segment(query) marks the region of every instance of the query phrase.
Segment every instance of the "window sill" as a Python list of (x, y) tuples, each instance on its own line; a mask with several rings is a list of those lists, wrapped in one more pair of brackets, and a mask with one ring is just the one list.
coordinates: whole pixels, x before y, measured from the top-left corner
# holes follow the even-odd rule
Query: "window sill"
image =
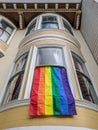
[[(25, 99), (23, 100), (15, 100), (8, 103), (7, 104), (3, 104), (3, 106), (1, 103), (0, 108), (0, 112), (13, 108), (23, 106), (29, 105), (30, 104), (30, 100), (29, 99)], [(91, 103), (87, 101), (83, 101), (78, 100), (74, 101), (76, 102), (76, 106), (82, 107), (93, 110), (98, 112), (98, 105)]]

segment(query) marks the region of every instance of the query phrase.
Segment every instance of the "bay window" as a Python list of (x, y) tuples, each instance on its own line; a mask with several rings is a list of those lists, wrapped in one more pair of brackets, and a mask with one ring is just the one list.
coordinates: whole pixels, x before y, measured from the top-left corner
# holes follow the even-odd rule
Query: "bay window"
[(28, 52), (26, 52), (26, 53), (19, 57), (15, 62), (12, 73), (8, 82), (7, 88), (4, 96), (3, 103), (9, 102), (9, 101), (13, 100), (18, 99), (20, 92), (21, 87), (24, 74), (27, 60), (28, 54)]
[[(72, 94), (68, 78), (67, 74), (67, 70), (64, 58), (65, 58), (64, 53), (63, 47), (56, 46), (52, 46), (52, 45), (50, 46), (42, 47), (44, 46), (37, 47), (36, 60), (34, 71), (32, 86), (30, 97), (30, 116), (34, 116), (49, 115), (57, 115), (57, 116), (61, 115), (65, 116), (66, 115), (76, 115), (75, 103), (74, 98)], [(30, 87), (29, 85), (28, 87)]]
[(91, 102), (94, 103), (98, 104), (98, 99), (96, 93), (94, 89), (94, 87), (88, 73), (84, 62), (79, 56), (74, 53), (72, 53), (72, 55), (74, 63), (75, 68), (77, 75), (78, 81), (79, 83), (82, 96), (83, 99)]

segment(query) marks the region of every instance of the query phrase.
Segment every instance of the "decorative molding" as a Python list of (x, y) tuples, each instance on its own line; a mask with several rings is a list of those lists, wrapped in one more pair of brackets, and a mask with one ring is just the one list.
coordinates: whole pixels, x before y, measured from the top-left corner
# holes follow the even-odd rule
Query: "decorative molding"
[(38, 8), (36, 2), (34, 5), (35, 10), (36, 9)]
[(23, 29), (23, 22), (24, 24), (23, 17), (23, 12), (18, 12), (19, 16), (19, 25), (20, 29)]
[(75, 126), (77, 127), (73, 126), (52, 126), (48, 125), (50, 126), (27, 126), (19, 127), (4, 129), (7, 130), (40, 130), (38, 129), (43, 130), (61, 130), (59, 129), (64, 130), (96, 130), (94, 129), (83, 127), (79, 127)]
[(45, 9), (48, 9), (48, 4), (45, 4)]
[(68, 11), (69, 7), (69, 4), (65, 4), (65, 7)]
[[(70, 44), (71, 44), (77, 47), (78, 48), (80, 48), (80, 45), (76, 39), (75, 40), (77, 41), (73, 42), (72, 40), (65, 38), (67, 37), (57, 35), (53, 34), (55, 35), (51, 34), (44, 35), (46, 34), (38, 36), (37, 36), (31, 39), (30, 37), (30, 40), (27, 41), (22, 44), (20, 43), (21, 44), (20, 47), (22, 47), (30, 44), (36, 41), (46, 39), (55, 39), (59, 40), (66, 41)], [(66, 33), (66, 32), (65, 31), (65, 33)]]
[(78, 10), (80, 5), (78, 4), (76, 4), (76, 9)]
[(27, 4), (24, 4), (24, 9), (27, 9)]
[(58, 4), (55, 4), (55, 9), (58, 9)]
[(82, 0), (41, 0), (43, 1), (39, 0), (32, 0), (34, 1), (30, 0), (0, 0), (0, 3), (81, 3)]
[(5, 3), (1, 5), (4, 7), (2, 8), (6, 9), (7, 8)]
[(38, 8), (36, 4), (34, 4), (34, 10), (33, 8), (31, 9), (32, 8), (28, 9), (30, 8), (25, 9), (23, 8), (19, 9), (21, 8), (16, 8), (17, 6), (13, 9), (14, 8), (7, 8), (3, 10), (1, 9), (3, 8), (0, 8), (0, 12), (8, 12), (6, 13), (11, 12), (45, 12), (49, 13), (47, 12), (54, 13), (54, 11), (55, 10), (55, 12), (73, 12), (74, 13), (79, 11), (81, 10), (78, 10), (74, 8), (75, 9), (69, 9), (71, 8), (67, 9), (66, 10), (66, 6), (65, 9), (58, 9), (60, 8), (57, 9), (51, 9), (47, 8), (49, 9), (44, 9)]
[[(28, 106), (30, 103), (30, 99), (26, 99), (22, 100), (14, 100), (6, 104), (0, 106), (0, 112), (5, 111), (9, 109), (10, 109), (23, 106)], [(92, 103), (88, 101), (85, 101), (75, 100), (76, 102), (76, 106), (82, 107), (93, 110), (97, 112), (98, 112), (98, 105)]]
[(17, 9), (17, 5), (15, 4), (13, 4), (14, 9)]

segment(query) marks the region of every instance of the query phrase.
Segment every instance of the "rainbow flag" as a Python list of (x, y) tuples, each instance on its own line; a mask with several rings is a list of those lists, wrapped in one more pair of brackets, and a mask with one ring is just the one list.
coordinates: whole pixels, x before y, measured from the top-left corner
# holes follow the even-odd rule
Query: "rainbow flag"
[(30, 116), (37, 116), (54, 115), (76, 115), (75, 102), (72, 94), (71, 91), (68, 81), (66, 69), (62, 67), (37, 67), (35, 70), (34, 78), (33, 82), (31, 95), (30, 102)]

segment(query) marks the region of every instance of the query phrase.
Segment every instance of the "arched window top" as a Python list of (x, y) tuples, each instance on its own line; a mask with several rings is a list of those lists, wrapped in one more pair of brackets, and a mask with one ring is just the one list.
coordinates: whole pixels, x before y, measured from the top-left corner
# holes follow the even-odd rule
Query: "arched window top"
[(7, 44), (8, 44), (14, 33), (16, 29), (16, 26), (9, 20), (3, 16), (0, 15), (0, 40)]
[(70, 23), (64, 18), (61, 16), (57, 14), (45, 13), (47, 14), (43, 14), (37, 17), (31, 21), (27, 27), (25, 35), (26, 36), (32, 33), (36, 30), (41, 29), (58, 29), (62, 30), (71, 35), (75, 35), (73, 34), (73, 30)]

